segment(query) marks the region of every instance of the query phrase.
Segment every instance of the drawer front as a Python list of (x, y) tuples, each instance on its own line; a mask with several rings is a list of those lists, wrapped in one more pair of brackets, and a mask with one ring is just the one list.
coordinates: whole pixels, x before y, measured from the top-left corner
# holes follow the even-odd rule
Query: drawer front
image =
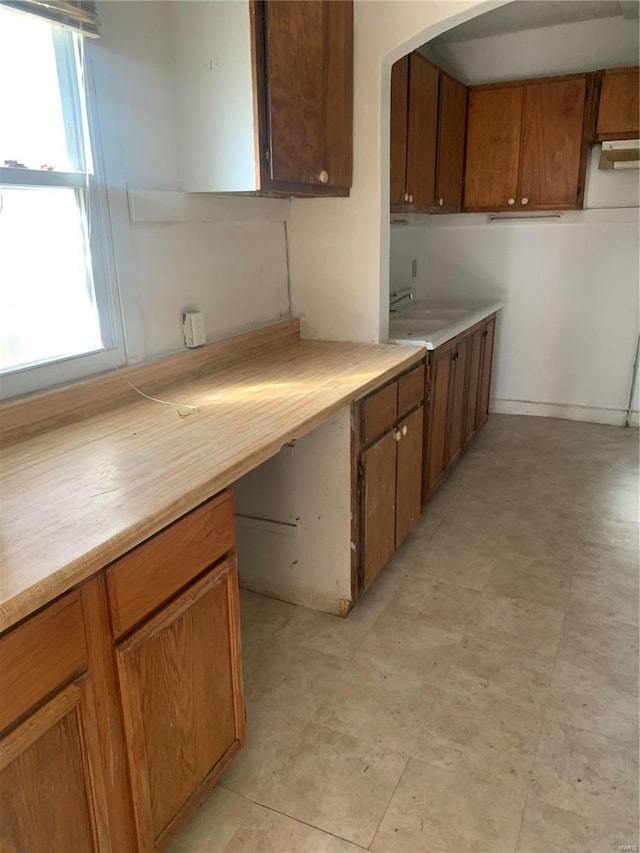
[(398, 383), (394, 382), (363, 400), (363, 439), (366, 444), (376, 439), (392, 427), (397, 419), (398, 405)]
[(204, 504), (137, 547), (110, 566), (106, 573), (114, 636), (119, 637), (132, 628), (208, 567), (235, 548), (234, 509), (232, 493), (227, 491)]
[(425, 365), (419, 365), (418, 367), (398, 379), (398, 416), (401, 417), (416, 407), (423, 401), (425, 393)]
[(65, 595), (0, 638), (0, 694), (0, 730), (4, 729), (28, 711), (56, 688), (87, 667), (87, 655), (82, 610), (78, 591), (73, 591)]

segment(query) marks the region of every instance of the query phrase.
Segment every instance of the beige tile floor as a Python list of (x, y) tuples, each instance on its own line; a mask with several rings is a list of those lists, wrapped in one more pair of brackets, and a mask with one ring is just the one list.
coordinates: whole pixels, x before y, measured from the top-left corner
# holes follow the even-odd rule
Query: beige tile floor
[(345, 621), (251, 593), (241, 595), (249, 736), (246, 748), (174, 841), (170, 853), (384, 853), (475, 851), (479, 853), (606, 853), (638, 842), (638, 431), (546, 419), (494, 416), (424, 513), (418, 525), (364, 599)]

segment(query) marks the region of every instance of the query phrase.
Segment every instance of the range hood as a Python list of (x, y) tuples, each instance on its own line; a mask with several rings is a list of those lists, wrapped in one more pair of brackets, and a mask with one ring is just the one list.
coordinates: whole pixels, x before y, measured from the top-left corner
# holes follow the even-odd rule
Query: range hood
[(599, 168), (604, 170), (611, 169), (619, 170), (626, 169), (640, 169), (640, 139), (633, 140), (603, 141), (599, 164)]

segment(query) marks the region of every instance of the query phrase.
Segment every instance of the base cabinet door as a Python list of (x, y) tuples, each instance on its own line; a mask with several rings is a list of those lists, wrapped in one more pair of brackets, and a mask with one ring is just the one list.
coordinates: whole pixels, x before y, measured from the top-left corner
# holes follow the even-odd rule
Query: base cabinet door
[(447, 431), (449, 404), (449, 392), (453, 361), (452, 362), (453, 347), (446, 345), (433, 355), (431, 392), (428, 409), (428, 426), (425, 461), (425, 499), (431, 496), (439, 486), (446, 473), (447, 467)]
[(396, 514), (395, 544), (397, 548), (406, 537), (420, 516), (422, 500), (422, 456), (424, 407), (421, 406), (398, 424), (400, 439), (397, 443)]
[(495, 317), (490, 319), (482, 332), (483, 343), (482, 356), (482, 362), (479, 387), (477, 418), (477, 430), (483, 427), (486, 423), (488, 419), (492, 369), (495, 332)]
[(464, 439), (463, 446), (467, 445), (476, 433), (477, 427), (477, 415), (482, 359), (482, 353), (484, 345), (484, 329), (478, 329), (472, 335), (470, 344), (468, 378), (464, 428)]
[(363, 480), (362, 498), (363, 502), (362, 514), (363, 526), (363, 557), (364, 589), (369, 587), (393, 554), (395, 547), (396, 481), (396, 429), (385, 435), (362, 454), (361, 461)]
[(452, 373), (450, 383), (450, 408), (448, 421), (447, 452), (447, 465), (453, 464), (457, 459), (462, 451), (464, 440), (464, 430), (466, 409), (465, 402), (465, 397), (467, 385), (467, 372), (471, 337), (459, 340), (452, 356)]
[(50, 853), (54, 851), (85, 853), (111, 850), (104, 808), (104, 790), (99, 776), (93, 704), (88, 677), (84, 676), (70, 684), (16, 728), (0, 742), (0, 850), (7, 853)]
[(121, 690), (139, 847), (144, 851), (158, 849), (167, 842), (207, 788), (213, 783), (244, 741), (245, 722), (241, 683), (237, 570), (234, 556), (209, 571), (177, 598), (118, 645), (115, 651)]

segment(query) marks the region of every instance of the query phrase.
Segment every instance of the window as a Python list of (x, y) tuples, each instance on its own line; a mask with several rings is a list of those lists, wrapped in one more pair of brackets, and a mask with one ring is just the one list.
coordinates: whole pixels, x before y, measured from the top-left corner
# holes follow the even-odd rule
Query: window
[(100, 179), (99, 154), (91, 128), (84, 40), (68, 28), (0, 7), (0, 241), (0, 385), (3, 396), (10, 396), (107, 368), (124, 360), (119, 304), (115, 280), (104, 182)]

